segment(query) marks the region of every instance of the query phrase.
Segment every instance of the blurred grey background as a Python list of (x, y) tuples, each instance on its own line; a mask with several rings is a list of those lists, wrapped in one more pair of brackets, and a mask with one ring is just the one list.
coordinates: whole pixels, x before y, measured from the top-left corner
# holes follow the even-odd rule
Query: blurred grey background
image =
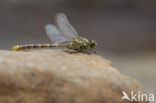
[(104, 57), (112, 61), (115, 67), (117, 67), (120, 72), (130, 76), (137, 79), (145, 88), (147, 92), (156, 94), (156, 31), (156, 0), (0, 0), (0, 49), (6, 49), (10, 50), (13, 45), (18, 44), (43, 43), (51, 43), (47, 36), (45, 34), (44, 27), (46, 24), (53, 23), (55, 13), (64, 12), (68, 17), (72, 25), (76, 28), (80, 35), (87, 38), (96, 40), (99, 44), (97, 48), (97, 52)]

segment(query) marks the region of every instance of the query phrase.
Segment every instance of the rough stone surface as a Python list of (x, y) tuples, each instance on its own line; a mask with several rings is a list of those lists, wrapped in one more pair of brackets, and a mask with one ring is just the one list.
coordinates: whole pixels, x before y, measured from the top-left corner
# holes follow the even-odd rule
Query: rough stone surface
[(142, 86), (135, 80), (123, 75), (114, 68), (109, 61), (97, 55), (93, 54), (91, 55), (79, 53), (77, 54), (69, 54), (61, 50), (38, 50), (36, 51), (21, 51), (17, 52), (7, 51), (0, 51), (0, 103), (122, 103), (126, 103), (126, 101), (121, 102), (122, 94), (123, 90), (129, 94), (132, 89), (134, 92), (143, 92)]

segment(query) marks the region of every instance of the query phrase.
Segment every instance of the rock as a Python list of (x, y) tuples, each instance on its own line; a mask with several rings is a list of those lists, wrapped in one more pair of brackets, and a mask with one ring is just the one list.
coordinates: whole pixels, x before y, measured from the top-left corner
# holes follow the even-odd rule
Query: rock
[(117, 71), (113, 66), (112, 68), (111, 62), (97, 55), (93, 54), (90, 55), (81, 53), (71, 54), (66, 53), (62, 50), (37, 50), (35, 51), (19, 51), (15, 52), (11, 51), (0, 51), (0, 103), (121, 103), (122, 93), (123, 90), (130, 95), (131, 89), (135, 92), (139, 92), (143, 93), (144, 92), (143, 88), (137, 81), (126, 76)]

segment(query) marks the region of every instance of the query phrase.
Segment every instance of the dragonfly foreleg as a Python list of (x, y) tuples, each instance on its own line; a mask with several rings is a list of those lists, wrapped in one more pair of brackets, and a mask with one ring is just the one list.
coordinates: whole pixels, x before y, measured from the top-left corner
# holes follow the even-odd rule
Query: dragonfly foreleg
[(72, 54), (75, 53), (80, 53), (82, 52), (72, 49), (64, 49), (64, 51)]

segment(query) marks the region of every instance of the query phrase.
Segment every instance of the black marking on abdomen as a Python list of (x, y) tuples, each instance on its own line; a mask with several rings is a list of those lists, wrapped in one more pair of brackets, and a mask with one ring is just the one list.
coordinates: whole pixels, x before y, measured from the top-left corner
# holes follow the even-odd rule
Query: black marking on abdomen
[(19, 45), (13, 46), (13, 50), (17, 51), (18, 50), (22, 50), (31, 49), (35, 48), (33, 49), (38, 48), (52, 48), (60, 46), (57, 44), (30, 44), (28, 45)]

